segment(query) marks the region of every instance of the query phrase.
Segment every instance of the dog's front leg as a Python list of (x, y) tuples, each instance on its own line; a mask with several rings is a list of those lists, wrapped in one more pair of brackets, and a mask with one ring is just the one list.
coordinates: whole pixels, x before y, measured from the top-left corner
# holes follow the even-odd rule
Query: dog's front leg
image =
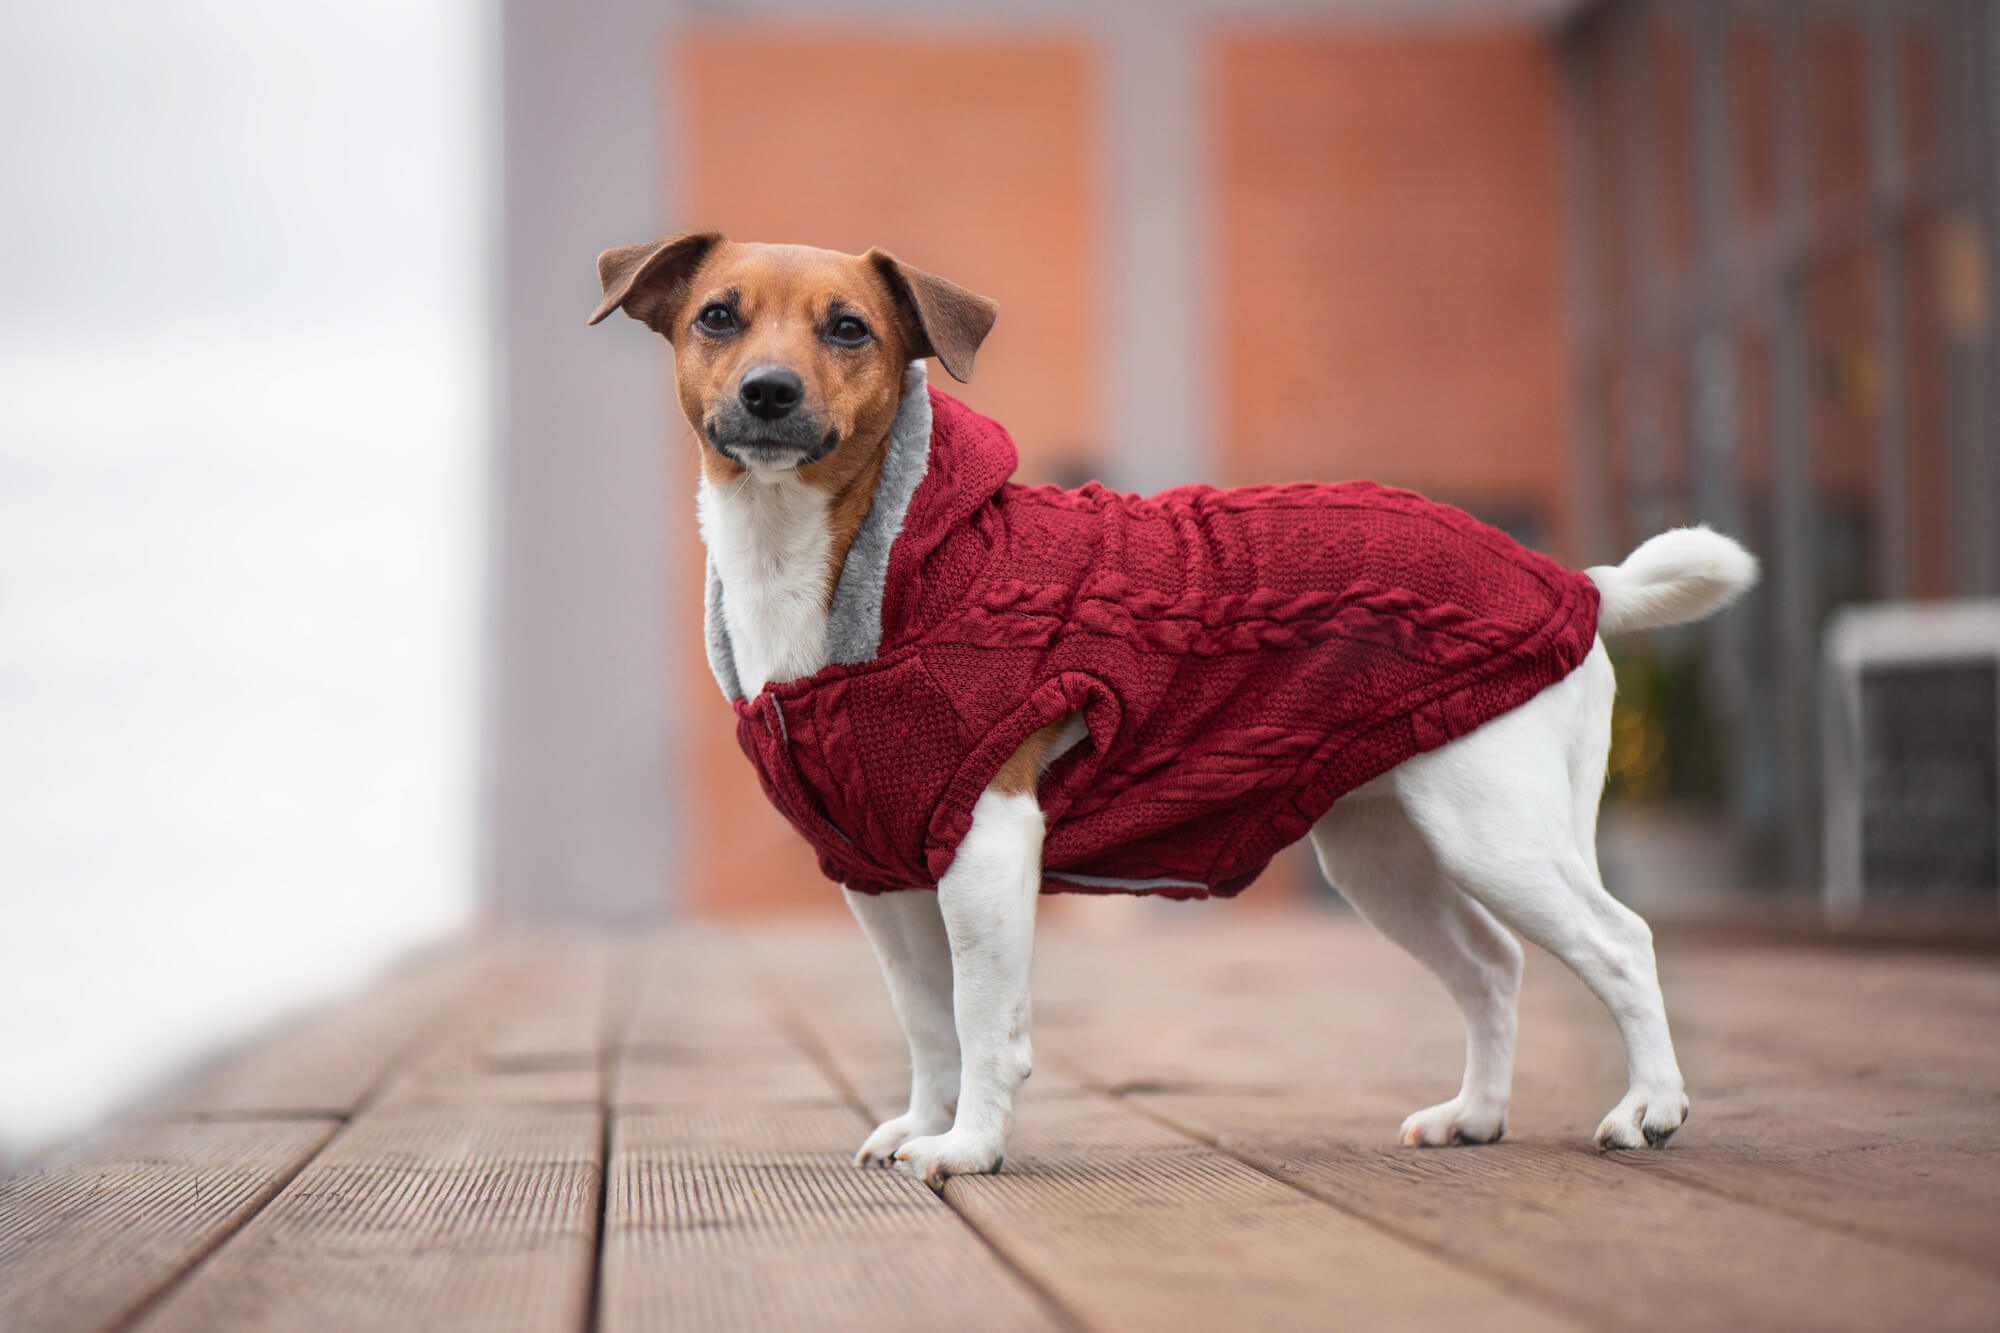
[(936, 1184), (946, 1175), (997, 1171), (1004, 1156), (1016, 1091), (1031, 1069), (1029, 978), (1044, 829), (1043, 815), (1033, 795), (987, 790), (975, 805), (973, 821), (937, 891), (937, 901), (949, 940), (953, 1007), (961, 1065), (956, 1117), (949, 1131), (908, 1141), (893, 1153), (894, 1166)]
[(893, 1151), (914, 1138), (939, 1134), (951, 1127), (960, 1081), (959, 1045), (953, 1017), (951, 952), (937, 894), (920, 890), (873, 894), (846, 892), (846, 898), (878, 957), (894, 1008), (908, 1042), (912, 1073), (908, 1111), (879, 1125), (868, 1137), (854, 1158), (857, 1166), (887, 1164)]

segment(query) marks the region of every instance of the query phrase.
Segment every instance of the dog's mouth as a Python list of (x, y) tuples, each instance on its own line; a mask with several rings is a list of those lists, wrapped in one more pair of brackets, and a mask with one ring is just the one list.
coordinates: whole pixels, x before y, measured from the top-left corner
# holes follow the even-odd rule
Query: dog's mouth
[(822, 460), (838, 446), (840, 438), (839, 428), (828, 428), (822, 432), (804, 423), (783, 422), (776, 431), (766, 428), (754, 434), (728, 431), (712, 421), (703, 428), (709, 442), (720, 454), (741, 466), (758, 471), (781, 471), (792, 470)]

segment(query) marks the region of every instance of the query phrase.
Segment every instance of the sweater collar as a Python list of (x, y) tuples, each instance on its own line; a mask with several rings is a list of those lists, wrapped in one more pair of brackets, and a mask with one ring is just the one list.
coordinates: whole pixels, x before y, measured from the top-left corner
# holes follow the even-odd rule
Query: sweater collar
[[(872, 660), (880, 650), (890, 559), (914, 500), (929, 471), (932, 450), (933, 416), (924, 363), (916, 360), (907, 368), (902, 395), (892, 424), (888, 449), (871, 503), (844, 562), (829, 611), (826, 644), (827, 664), (853, 664)], [(704, 602), (705, 645), (709, 666), (726, 699), (745, 699), (722, 607), (723, 587), (712, 556), (707, 560)]]

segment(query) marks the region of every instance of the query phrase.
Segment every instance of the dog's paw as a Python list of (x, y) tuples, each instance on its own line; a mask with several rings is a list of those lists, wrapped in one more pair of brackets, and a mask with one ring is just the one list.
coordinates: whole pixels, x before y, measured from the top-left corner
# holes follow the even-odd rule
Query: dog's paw
[(1407, 1147), (1432, 1147), (1491, 1143), (1501, 1138), (1505, 1131), (1505, 1105), (1491, 1106), (1471, 1104), (1463, 1097), (1455, 1097), (1450, 1101), (1413, 1113), (1402, 1124), (1399, 1134), (1400, 1145)]
[(896, 1150), (913, 1139), (942, 1133), (950, 1128), (953, 1118), (951, 1112), (942, 1110), (935, 1115), (907, 1112), (882, 1123), (869, 1135), (855, 1155), (854, 1163), (857, 1167), (888, 1166)]
[(909, 1140), (892, 1154), (891, 1164), (896, 1170), (919, 1177), (927, 1184), (936, 1187), (949, 1175), (978, 1174), (999, 1171), (1004, 1157), (1004, 1140), (997, 1136), (989, 1137), (955, 1129), (946, 1133)]
[(1634, 1087), (1604, 1119), (1596, 1130), (1593, 1141), (1599, 1151), (1664, 1146), (1689, 1115), (1689, 1102), (1685, 1092), (1678, 1089), (1660, 1089), (1649, 1092)]

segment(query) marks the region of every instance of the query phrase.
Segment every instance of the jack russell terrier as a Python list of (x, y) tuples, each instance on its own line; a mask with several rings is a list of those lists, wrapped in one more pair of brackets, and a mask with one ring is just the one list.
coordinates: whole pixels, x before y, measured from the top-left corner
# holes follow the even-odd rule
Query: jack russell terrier
[(1013, 484), (1014, 448), (1001, 427), (925, 384), (926, 357), (963, 382), (998, 312), (993, 302), (885, 254), (746, 244), (699, 232), (604, 252), (596, 323), (621, 308), (673, 344), (679, 401), (699, 437), (709, 659), (768, 797), (811, 843), (875, 948), (911, 1052), (911, 1102), (861, 1144), (856, 1164), (889, 1164), (929, 1181), (1001, 1167), (1017, 1088), (1030, 1072), (1030, 956), (1039, 891), (1233, 896), (1285, 845), (1310, 836), (1324, 872), (1365, 918), (1435, 972), (1463, 1013), (1468, 1054), (1460, 1092), (1402, 1122), (1405, 1146), (1493, 1142), (1505, 1131), (1523, 953), (1509, 927), (1561, 958), (1612, 1011), (1626, 1049), (1630, 1089), (1595, 1130), (1599, 1149), (1663, 1146), (1689, 1113), (1645, 923), (1602, 888), (1594, 846), (1615, 681), (1599, 635), (1705, 618), (1753, 586), (1757, 563), (1732, 540), (1700, 527), (1656, 535), (1621, 564), (1574, 573), (1454, 509), (1372, 483), (1174, 489), (1153, 497)]

